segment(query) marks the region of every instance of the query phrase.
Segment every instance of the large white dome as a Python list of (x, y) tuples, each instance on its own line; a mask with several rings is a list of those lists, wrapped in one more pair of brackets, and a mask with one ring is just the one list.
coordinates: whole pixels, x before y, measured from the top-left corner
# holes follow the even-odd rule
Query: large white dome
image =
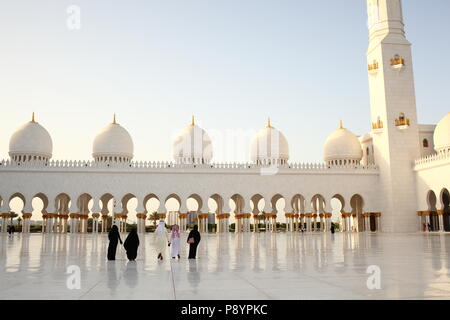
[(96, 161), (129, 161), (133, 158), (134, 146), (133, 141), (128, 131), (116, 122), (114, 117), (113, 122), (104, 127), (96, 136), (93, 143), (93, 156)]
[(192, 164), (209, 164), (213, 156), (213, 152), (212, 143), (206, 131), (196, 125), (192, 117), (192, 123), (183, 129), (177, 137), (173, 141), (173, 154), (174, 158), (177, 163)]
[(253, 139), (251, 143), (251, 161), (257, 164), (285, 164), (289, 159), (289, 149), (287, 140), (283, 134), (278, 130), (270, 125), (270, 118), (267, 125), (267, 126), (259, 131)]
[(34, 113), (32, 119), (32, 120), (18, 128), (10, 138), (9, 149), (9, 154), (12, 159), (21, 161), (50, 159), (52, 156), (53, 143), (50, 135), (46, 129), (34, 120)]
[(340, 164), (338, 165), (353, 163), (359, 163), (362, 158), (362, 150), (360, 142), (357, 137), (350, 131), (342, 127), (342, 122), (340, 128), (336, 129), (327, 139), (324, 145), (324, 160), (330, 164)]
[(440, 120), (435, 129), (434, 134), (434, 140), (435, 150), (438, 152), (450, 151), (450, 113), (448, 113), (444, 118)]

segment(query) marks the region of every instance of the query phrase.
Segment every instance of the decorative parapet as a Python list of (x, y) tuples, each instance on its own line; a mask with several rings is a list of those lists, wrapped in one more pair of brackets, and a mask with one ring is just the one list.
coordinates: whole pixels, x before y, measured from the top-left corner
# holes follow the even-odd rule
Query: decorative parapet
[(156, 161), (110, 162), (110, 163), (90, 161), (58, 160), (42, 161), (44, 160), (33, 160), (25, 162), (17, 162), (9, 159), (0, 161), (0, 171), (36, 171), (78, 171), (82, 172), (86, 171), (90, 172), (101, 171), (116, 171), (139, 172), (152, 171), (162, 172), (193, 171), (220, 172), (224, 171), (239, 172), (258, 172), (263, 169), (274, 171), (274, 174), (279, 173), (304, 172), (328, 172), (332, 173), (339, 172), (378, 172), (378, 167), (375, 165), (357, 165), (353, 164), (339, 165), (330, 165), (326, 163), (292, 163), (276, 166), (248, 163), (223, 163), (201, 164), (180, 164), (172, 162)]
[(414, 171), (418, 171), (438, 167), (445, 165), (450, 165), (450, 152), (441, 152), (436, 154), (435, 154), (424, 157), (415, 161)]

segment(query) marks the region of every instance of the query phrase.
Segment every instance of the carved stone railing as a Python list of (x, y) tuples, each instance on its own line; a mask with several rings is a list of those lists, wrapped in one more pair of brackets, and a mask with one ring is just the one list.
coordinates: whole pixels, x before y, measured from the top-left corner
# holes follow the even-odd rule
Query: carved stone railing
[(0, 161), (0, 171), (7, 170), (16, 170), (20, 169), (27, 170), (58, 171), (62, 170), (79, 171), (105, 171), (103, 170), (119, 171), (152, 171), (156, 170), (169, 171), (173, 169), (188, 169), (192, 170), (199, 169), (215, 171), (218, 170), (240, 171), (251, 170), (272, 170), (274, 169), (282, 171), (341, 171), (378, 172), (377, 166), (373, 165), (369, 165), (365, 166), (361, 165), (329, 165), (325, 163), (291, 163), (284, 165), (280, 165), (272, 166), (268, 164), (259, 165), (251, 163), (223, 163), (201, 164), (181, 164), (165, 161), (143, 161), (121, 162), (103, 162), (72, 160), (55, 160), (45, 161), (34, 160), (23, 162), (10, 161), (9, 159)]
[(431, 168), (443, 165), (450, 164), (450, 152), (442, 152), (435, 154), (424, 157), (415, 161), (415, 170), (419, 170)]

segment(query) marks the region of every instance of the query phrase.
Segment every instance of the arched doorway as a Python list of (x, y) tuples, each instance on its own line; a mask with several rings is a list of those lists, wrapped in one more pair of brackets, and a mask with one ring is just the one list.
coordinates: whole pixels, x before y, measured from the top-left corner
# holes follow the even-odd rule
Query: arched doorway
[(341, 231), (345, 231), (345, 218), (344, 220), (343, 215), (345, 212), (345, 200), (343, 196), (339, 194), (335, 194), (332, 198), (330, 202), (331, 208), (331, 221), (334, 225), (337, 230)]
[(305, 207), (306, 202), (304, 196), (300, 194), (296, 194), (292, 199), (291, 203), (292, 207), (294, 210), (293, 214), (295, 215), (294, 220), (294, 231), (298, 231), (304, 228), (304, 224), (303, 219), (304, 219)]
[(222, 196), (218, 194), (214, 194), (210, 196), (208, 200), (208, 204), (210, 211), (215, 213), (215, 225), (214, 227), (215, 231), (221, 233), (228, 232), (228, 218), (226, 217), (226, 213), (222, 212), (225, 204)]
[[(20, 193), (16, 193), (10, 197), (9, 200), (9, 205), (11, 217), (17, 215), (18, 219), (18, 226), (17, 231), (28, 232), (29, 232), (30, 227), (26, 222), (27, 219), (28, 220), (27, 222), (32, 218), (25, 219), (24, 213), (23, 214), (23, 210), (25, 207), (26, 201), (24, 195)], [(29, 212), (25, 213), (25, 214), (29, 214), (32, 212), (28, 213)], [(22, 218), (20, 217), (21, 215), (22, 213)]]
[(450, 232), (450, 194), (448, 190), (449, 189), (444, 188), (441, 193), (441, 197), (443, 216), (443, 223), (444, 231), (449, 232)]
[[(353, 224), (352, 226), (354, 231), (360, 232), (364, 230), (365, 230), (363, 212), (364, 201), (362, 197), (358, 194), (356, 194), (351, 198), (350, 203), (352, 210), (352, 218)], [(376, 222), (375, 217), (371, 217), (370, 226), (370, 231), (376, 231)]]
[[(230, 199), (229, 203), (230, 205), (231, 210), (234, 214), (235, 219), (234, 228), (234, 232), (243, 232), (247, 231), (247, 227), (248, 227), (246, 218), (244, 218), (245, 211), (244, 213), (245, 203), (243, 196), (239, 194), (234, 194)], [(232, 224), (232, 228), (233, 230), (233, 226)]]
[(312, 197), (311, 202), (311, 206), (313, 210), (312, 215), (312, 225), (306, 227), (312, 227), (312, 231), (323, 231), (324, 227), (324, 221), (323, 216), (325, 212), (326, 204), (325, 198), (321, 195), (317, 194)]
[(207, 213), (202, 212), (203, 205), (203, 201), (200, 195), (196, 194), (191, 194), (186, 201), (186, 205), (188, 209), (187, 226), (190, 228), (197, 224), (200, 232), (207, 232), (208, 226)]
[(265, 228), (265, 221), (266, 219), (264, 209), (265, 205), (265, 201), (262, 195), (258, 194), (254, 194), (250, 199), (252, 210), (254, 226), (254, 230), (255, 232), (266, 231)]
[(439, 229), (439, 219), (438, 217), (436, 203), (437, 205), (437, 199), (436, 195), (433, 191), (429, 191), (428, 195), (429, 217), (429, 222), (428, 220), (429, 226), (429, 231), (438, 231)]

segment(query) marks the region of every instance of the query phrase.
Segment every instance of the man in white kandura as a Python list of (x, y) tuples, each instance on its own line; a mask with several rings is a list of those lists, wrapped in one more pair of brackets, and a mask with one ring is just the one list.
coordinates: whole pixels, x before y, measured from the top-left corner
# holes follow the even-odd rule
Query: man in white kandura
[(165, 224), (164, 220), (160, 220), (157, 228), (155, 232), (156, 240), (156, 247), (158, 254), (158, 259), (163, 260), (163, 257), (166, 250), (166, 246), (168, 245), (168, 236), (166, 231)]
[(179, 260), (180, 258), (179, 252), (180, 246), (180, 236), (179, 227), (178, 225), (174, 225), (171, 232), (169, 242), (170, 240), (171, 250), (171, 256), (174, 260), (177, 256)]

